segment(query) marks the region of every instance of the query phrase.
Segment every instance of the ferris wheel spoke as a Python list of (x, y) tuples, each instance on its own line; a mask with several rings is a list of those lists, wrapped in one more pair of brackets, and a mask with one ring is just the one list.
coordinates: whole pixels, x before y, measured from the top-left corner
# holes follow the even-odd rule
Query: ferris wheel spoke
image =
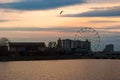
[(100, 37), (98, 33), (95, 29), (88, 27), (83, 27), (78, 30), (77, 31), (75, 35), (75, 40), (87, 41), (85, 40), (87, 40), (91, 42), (91, 46), (92, 50), (97, 50), (99, 46), (100, 41)]

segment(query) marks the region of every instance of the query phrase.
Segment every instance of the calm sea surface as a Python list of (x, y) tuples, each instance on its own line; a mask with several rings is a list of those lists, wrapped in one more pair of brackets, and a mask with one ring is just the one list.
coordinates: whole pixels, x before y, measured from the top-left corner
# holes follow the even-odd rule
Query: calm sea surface
[(7, 62), (0, 62), (0, 80), (120, 80), (120, 60), (91, 60), (87, 59), (87, 60), (82, 59), (80, 60), (60, 60), (42, 61), (25, 61)]

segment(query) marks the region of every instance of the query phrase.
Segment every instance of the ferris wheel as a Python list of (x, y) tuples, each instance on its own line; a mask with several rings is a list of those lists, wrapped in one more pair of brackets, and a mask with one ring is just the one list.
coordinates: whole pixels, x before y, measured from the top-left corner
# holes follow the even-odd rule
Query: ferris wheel
[(97, 51), (99, 47), (100, 41), (100, 37), (98, 33), (95, 29), (88, 27), (83, 27), (81, 28), (76, 31), (74, 40), (86, 41), (87, 40), (91, 42), (91, 47), (92, 51)]

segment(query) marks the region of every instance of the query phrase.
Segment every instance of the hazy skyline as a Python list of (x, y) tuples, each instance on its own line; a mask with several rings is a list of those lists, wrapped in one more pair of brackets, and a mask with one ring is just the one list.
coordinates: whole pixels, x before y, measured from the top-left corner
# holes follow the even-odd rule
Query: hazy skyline
[[(99, 0), (60, 0), (62, 1), (55, 0), (51, 1), (51, 0), (6, 0), (0, 0), (0, 37), (6, 37), (12, 41), (51, 41), (53, 40), (54, 41), (58, 39), (59, 37), (64, 38), (74, 38), (74, 30), (79, 28), (82, 27), (91, 27), (96, 29), (101, 37), (101, 41), (100, 46), (104, 46), (100, 49), (102, 50), (106, 44), (114, 44), (116, 49), (114, 50), (120, 50), (120, 42), (119, 44), (120, 38), (120, 0), (103, 0), (105, 1)], [(64, 11), (61, 16), (60, 13), (61, 11)]]

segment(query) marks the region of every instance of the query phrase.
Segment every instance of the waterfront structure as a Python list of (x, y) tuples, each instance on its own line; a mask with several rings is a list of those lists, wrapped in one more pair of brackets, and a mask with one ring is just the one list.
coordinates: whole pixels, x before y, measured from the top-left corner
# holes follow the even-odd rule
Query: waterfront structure
[(8, 56), (9, 55), (8, 52), (8, 46), (9, 40), (6, 38), (1, 38), (0, 41), (0, 56)]
[(9, 55), (8, 52), (8, 47), (6, 46), (1, 46), (0, 44), (0, 56), (8, 56)]
[(88, 40), (84, 41), (77, 40), (65, 39), (60, 39), (59, 37), (59, 39), (56, 44), (56, 42), (49, 42), (49, 44), (47, 48), (44, 42), (8, 42), (8, 40), (4, 39), (1, 41), (0, 48), (1, 55), (4, 55), (1, 53), (4, 53), (6, 55), (10, 54), (8, 55), (13, 56), (26, 56), (41, 55), (65, 55), (71, 53), (71, 54), (78, 53), (89, 53), (91, 50), (91, 44)]
[(62, 48), (66, 50), (67, 51), (71, 51), (72, 45), (72, 40), (68, 39), (64, 39), (63, 41), (62, 39)]
[(62, 48), (62, 41), (60, 37), (57, 41), (57, 48)]
[(30, 52), (36, 51), (40, 51), (45, 49), (46, 47), (45, 43), (43, 42), (10, 42), (9, 45), (10, 48), (9, 51), (14, 52), (18, 52), (25, 51), (29, 52), (32, 51)]
[(113, 44), (109, 44), (107, 45), (106, 45), (104, 50), (102, 51), (109, 53), (113, 53), (114, 51), (114, 45)]
[(76, 40), (66, 39), (62, 39), (64, 40), (59, 39), (58, 42), (58, 48), (62, 48), (66, 51), (70, 51), (68, 52), (72, 51), (70, 52), (76, 52), (87, 51), (87, 52), (91, 51), (91, 44), (88, 40), (84, 41)]

